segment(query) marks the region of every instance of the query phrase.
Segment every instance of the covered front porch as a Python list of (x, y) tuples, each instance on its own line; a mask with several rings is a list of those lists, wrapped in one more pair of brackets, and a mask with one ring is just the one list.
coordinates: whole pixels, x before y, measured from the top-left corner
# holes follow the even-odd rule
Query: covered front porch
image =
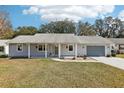
[(62, 43), (56, 44), (46, 44), (40, 43), (42, 44), (38, 43), (34, 44), (30, 43), (28, 44), (27, 45), (27, 49), (28, 51), (27, 52), (28, 58), (41, 57), (45, 57), (46, 58), (51, 57), (55, 57), (62, 58), (66, 56), (74, 56), (72, 57), (77, 58), (77, 44), (60, 44)]

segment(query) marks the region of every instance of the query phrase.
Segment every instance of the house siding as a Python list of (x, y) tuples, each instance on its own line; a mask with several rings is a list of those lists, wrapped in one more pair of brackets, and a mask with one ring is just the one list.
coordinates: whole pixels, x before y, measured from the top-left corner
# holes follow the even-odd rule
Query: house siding
[(30, 55), (32, 57), (45, 57), (45, 51), (38, 51), (38, 49), (36, 47), (39, 45), (37, 44), (31, 44), (30, 47), (31, 47), (30, 50), (31, 48)]
[[(9, 44), (9, 56), (12, 57), (28, 57), (28, 44), (23, 44), (23, 50), (22, 52), (18, 52), (17, 49), (17, 45), (19, 44)], [(87, 55), (87, 46), (105, 46), (105, 56), (108, 55), (112, 54), (111, 53), (111, 45), (107, 44), (109, 45), (99, 45), (101, 44), (97, 45), (91, 44), (86, 45), (82, 44), (77, 44), (77, 56), (82, 56)], [(68, 56), (75, 56), (75, 44), (61, 44), (61, 57)], [(33, 57), (45, 57), (45, 51), (38, 51), (37, 46), (40, 44), (30, 44), (30, 56)], [(58, 55), (55, 55), (55, 46), (58, 46), (58, 44), (47, 44), (47, 55), (48, 57), (52, 57), (54, 56), (58, 57)], [(73, 51), (69, 51), (68, 45), (73, 45)]]
[(23, 44), (23, 51), (19, 52), (18, 50), (17, 52), (17, 45), (19, 44), (9, 44), (9, 56), (12, 57), (27, 57), (28, 55), (28, 45), (27, 44)]
[(111, 45), (106, 45), (105, 48), (105, 52), (106, 56), (109, 55), (111, 55)]
[[(61, 44), (61, 56), (74, 56), (75, 54), (75, 48), (74, 44)], [(68, 45), (73, 45), (73, 51), (69, 51), (69, 49)]]
[(86, 45), (80, 44), (79, 44), (77, 46), (77, 54), (78, 56), (82, 56), (86, 55)]
[(48, 58), (50, 56), (55, 56), (55, 45), (51, 44), (47, 44), (47, 54)]

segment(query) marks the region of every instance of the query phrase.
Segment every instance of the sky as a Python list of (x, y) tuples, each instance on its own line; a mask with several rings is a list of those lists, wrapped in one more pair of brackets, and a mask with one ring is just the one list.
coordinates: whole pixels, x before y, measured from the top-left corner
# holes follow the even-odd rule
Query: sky
[(124, 5), (91, 5), (85, 5), (79, 6), (81, 5), (76, 6), (72, 5), (61, 5), (53, 6), (55, 5), (49, 6), (35, 6), (17, 5), (1, 5), (0, 7), (0, 11), (5, 11), (9, 13), (9, 15), (12, 25), (14, 29), (18, 27), (19, 26), (34, 26), (38, 28), (41, 24), (44, 24), (52, 21), (61, 20), (65, 20), (63, 19), (68, 18), (68, 20), (73, 20), (75, 22), (82, 21), (86, 22), (87, 21), (91, 23), (91, 24), (94, 23), (95, 19), (102, 18), (102, 19), (107, 16), (111, 16), (115, 18), (116, 17), (120, 18), (123, 22), (124, 20)]

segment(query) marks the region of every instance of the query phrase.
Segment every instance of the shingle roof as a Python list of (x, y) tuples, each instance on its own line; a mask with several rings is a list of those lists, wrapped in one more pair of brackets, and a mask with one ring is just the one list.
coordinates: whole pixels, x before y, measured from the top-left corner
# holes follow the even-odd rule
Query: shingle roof
[(79, 40), (73, 35), (75, 34), (36, 34), (35, 36), (34, 34), (35, 41), (36, 39), (40, 41), (39, 42), (53, 43), (79, 43)]
[(33, 35), (22, 35), (18, 36), (14, 38), (7, 42), (10, 43), (26, 43), (34, 41), (31, 39), (33, 39)]
[(116, 44), (124, 44), (124, 38), (107, 38)]
[(109, 44), (114, 43), (109, 40), (105, 38), (98, 36), (76, 36), (79, 38), (80, 42), (80, 43), (89, 44)]
[(55, 34), (42, 34), (28, 35), (22, 35), (15, 38), (9, 41), (8, 43), (79, 43), (86, 44), (93, 43), (108, 44), (112, 43), (112, 42), (102, 37), (96, 36), (76, 36), (73, 34), (57, 34), (53, 33)]
[(0, 40), (0, 46), (2, 46), (6, 45), (6, 43), (10, 40), (6, 39), (8, 40)]
[(18, 36), (7, 43), (78, 43), (76, 42), (80, 43), (79, 42), (75, 36), (73, 35), (75, 34), (38, 34), (34, 35), (27, 35), (29, 36), (26, 35)]

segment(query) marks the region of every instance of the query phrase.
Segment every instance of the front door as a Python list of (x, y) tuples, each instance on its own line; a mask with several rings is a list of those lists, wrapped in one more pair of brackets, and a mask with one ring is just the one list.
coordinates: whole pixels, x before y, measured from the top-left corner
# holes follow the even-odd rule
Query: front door
[(58, 46), (55, 46), (55, 56), (59, 55), (58, 54)]

